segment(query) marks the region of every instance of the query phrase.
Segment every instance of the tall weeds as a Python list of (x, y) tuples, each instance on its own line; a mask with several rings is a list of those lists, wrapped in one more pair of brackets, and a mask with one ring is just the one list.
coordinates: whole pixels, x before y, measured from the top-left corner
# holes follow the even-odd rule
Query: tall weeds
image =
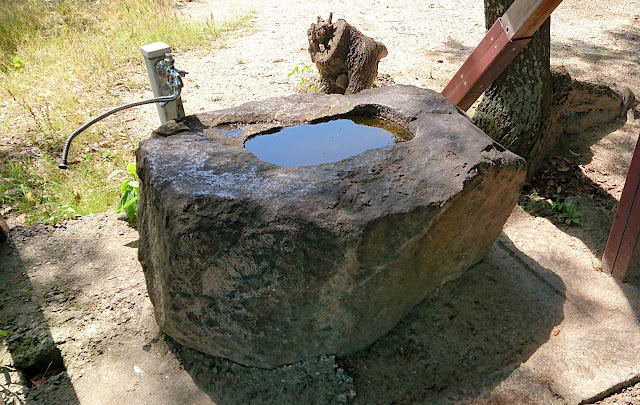
[(15, 213), (25, 213), (27, 224), (39, 220), (54, 222), (73, 215), (105, 211), (118, 199), (116, 187), (104, 181), (108, 173), (130, 161), (137, 141), (120, 118), (114, 117), (93, 127), (82, 136), (92, 146), (74, 151), (74, 156), (81, 156), (72, 169), (61, 174), (56, 167), (56, 158), (67, 135), (91, 117), (121, 102), (119, 95), (147, 87), (145, 74), (131, 74), (145, 72), (139, 49), (142, 44), (163, 41), (180, 50), (213, 48), (233, 32), (250, 26), (250, 14), (224, 23), (211, 20), (203, 22), (190, 21), (177, 13), (172, 0), (0, 0), (0, 205), (11, 206)]

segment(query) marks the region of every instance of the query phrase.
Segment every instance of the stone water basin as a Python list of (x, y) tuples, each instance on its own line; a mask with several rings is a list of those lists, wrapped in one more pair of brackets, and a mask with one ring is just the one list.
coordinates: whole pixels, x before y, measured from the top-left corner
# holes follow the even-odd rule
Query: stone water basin
[[(349, 95), (303, 94), (248, 103), (238, 107), (191, 116), (180, 122), (166, 123), (140, 144), (137, 155), (141, 194), (138, 208), (139, 252), (156, 318), (162, 330), (183, 345), (249, 366), (271, 368), (321, 354), (346, 355), (368, 346), (395, 326), (404, 315), (441, 284), (478, 262), (490, 249), (516, 203), (525, 175), (524, 161), (491, 140), (441, 94), (411, 86), (398, 85)], [(382, 118), (405, 131), (406, 139), (352, 154), (327, 163), (276, 164), (262, 160), (244, 146), (254, 139), (271, 136), (283, 128), (342, 119), (357, 119)], [(279, 146), (291, 157), (291, 151), (286, 142)]]

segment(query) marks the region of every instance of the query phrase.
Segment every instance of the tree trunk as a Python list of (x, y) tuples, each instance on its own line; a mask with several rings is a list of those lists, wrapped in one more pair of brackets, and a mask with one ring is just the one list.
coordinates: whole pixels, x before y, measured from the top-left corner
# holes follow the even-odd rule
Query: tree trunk
[[(549, 18), (540, 28), (531, 41), (511, 64), (487, 90), (473, 118), (475, 124), (495, 140), (527, 160), (530, 176), (535, 172), (551, 145), (544, 135), (549, 132), (544, 130), (550, 114), (552, 93), (550, 63), (550, 23)], [(485, 21), (488, 29), (507, 10), (514, 0), (485, 0)]]

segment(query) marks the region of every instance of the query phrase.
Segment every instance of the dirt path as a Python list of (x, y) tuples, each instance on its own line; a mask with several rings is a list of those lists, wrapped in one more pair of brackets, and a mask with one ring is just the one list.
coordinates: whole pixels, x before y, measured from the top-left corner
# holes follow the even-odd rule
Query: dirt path
[[(28, 370), (27, 381), (19, 382), (19, 375), (7, 367), (0, 368), (0, 385), (9, 387), (17, 396), (2, 395), (36, 404), (105, 403), (286, 403), (287, 399), (301, 403), (346, 403), (355, 398), (356, 403), (414, 403), (438, 396), (459, 380), (469, 381), (486, 371), (495, 371), (510, 361), (525, 361), (530, 346), (545, 340), (560, 314), (554, 306), (530, 339), (507, 344), (499, 363), (478, 367), (472, 358), (481, 347), (454, 346), (470, 358), (452, 361), (452, 369), (433, 385), (427, 384), (430, 357), (425, 351), (412, 353), (412, 347), (428, 348), (431, 342), (415, 330), (430, 333), (429, 325), (419, 320), (429, 314), (424, 308), (411, 314), (401, 327), (374, 348), (382, 356), (373, 362), (371, 350), (347, 360), (328, 357), (272, 373), (252, 371), (225, 361), (203, 359), (164, 340), (158, 332), (137, 257), (137, 232), (120, 219), (102, 214), (66, 222), (56, 227), (41, 225), (12, 229), (12, 240), (0, 248), (0, 327), (11, 333), (7, 344), (0, 344), (0, 363)], [(390, 55), (380, 63), (380, 73), (388, 75), (396, 82), (441, 90), (484, 33), (482, 2), (445, 0), (392, 2), (314, 1), (284, 1), (268, 3), (245, 0), (218, 2), (201, 0), (181, 4), (181, 12), (193, 18), (222, 18), (253, 10), (256, 24), (250, 33), (230, 40), (227, 46), (208, 54), (175, 50), (177, 66), (189, 71), (183, 98), (187, 114), (222, 108), (250, 101), (293, 93), (300, 79), (286, 76), (298, 65), (308, 65), (306, 30), (317, 15), (341, 17), (387, 46)], [(640, 2), (566, 0), (554, 15), (552, 36), (552, 64), (565, 66), (576, 79), (623, 84), (640, 95)], [(570, 171), (561, 173), (565, 182), (590, 182), (593, 192), (581, 194), (586, 222), (582, 228), (559, 227), (557, 246), (578, 255), (582, 263), (596, 263), (601, 254), (640, 126), (622, 121), (603, 128), (595, 128), (571, 141)], [(510, 227), (529, 231), (531, 240), (544, 240), (551, 220), (520, 213), (510, 220)], [(142, 140), (158, 125), (154, 106), (129, 111), (133, 119), (127, 123)], [(475, 268), (458, 285), (500, 276), (487, 266)], [(638, 403), (638, 386), (608, 399), (604, 403)], [(58, 373), (32, 390), (23, 386), (41, 382), (42, 366)], [(524, 310), (503, 322), (536, 322)], [(451, 289), (442, 289), (430, 304), (444, 306)], [(502, 342), (505, 336), (490, 330), (483, 337), (489, 342)], [(150, 92), (124, 95), (125, 100), (149, 97)], [(493, 257), (507, 256), (498, 247)], [(412, 374), (407, 364), (422, 370)], [(493, 291), (497, 300), (504, 294), (499, 290)], [(64, 358), (65, 372), (57, 359)], [(475, 321), (462, 317), (461, 324)]]

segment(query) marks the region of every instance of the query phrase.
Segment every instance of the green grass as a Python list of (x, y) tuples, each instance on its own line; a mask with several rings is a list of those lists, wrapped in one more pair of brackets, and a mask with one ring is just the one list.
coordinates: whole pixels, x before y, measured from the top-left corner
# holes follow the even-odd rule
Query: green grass
[(251, 23), (251, 14), (220, 23), (211, 19), (203, 22), (190, 21), (176, 12), (173, 0), (19, 0), (0, 0), (0, 204), (11, 206), (13, 214), (25, 214), (28, 225), (37, 221), (55, 222), (66, 217), (112, 210), (119, 198), (119, 183), (105, 180), (108, 174), (134, 160), (137, 136), (131, 134), (121, 115), (115, 115), (93, 126), (75, 140), (70, 152), (70, 170), (60, 171), (57, 167), (57, 159), (67, 136), (88, 119), (122, 103), (117, 91), (131, 92), (147, 87), (145, 69), (139, 49), (142, 45), (162, 40), (178, 50), (207, 50), (224, 45), (225, 39), (247, 29)]

